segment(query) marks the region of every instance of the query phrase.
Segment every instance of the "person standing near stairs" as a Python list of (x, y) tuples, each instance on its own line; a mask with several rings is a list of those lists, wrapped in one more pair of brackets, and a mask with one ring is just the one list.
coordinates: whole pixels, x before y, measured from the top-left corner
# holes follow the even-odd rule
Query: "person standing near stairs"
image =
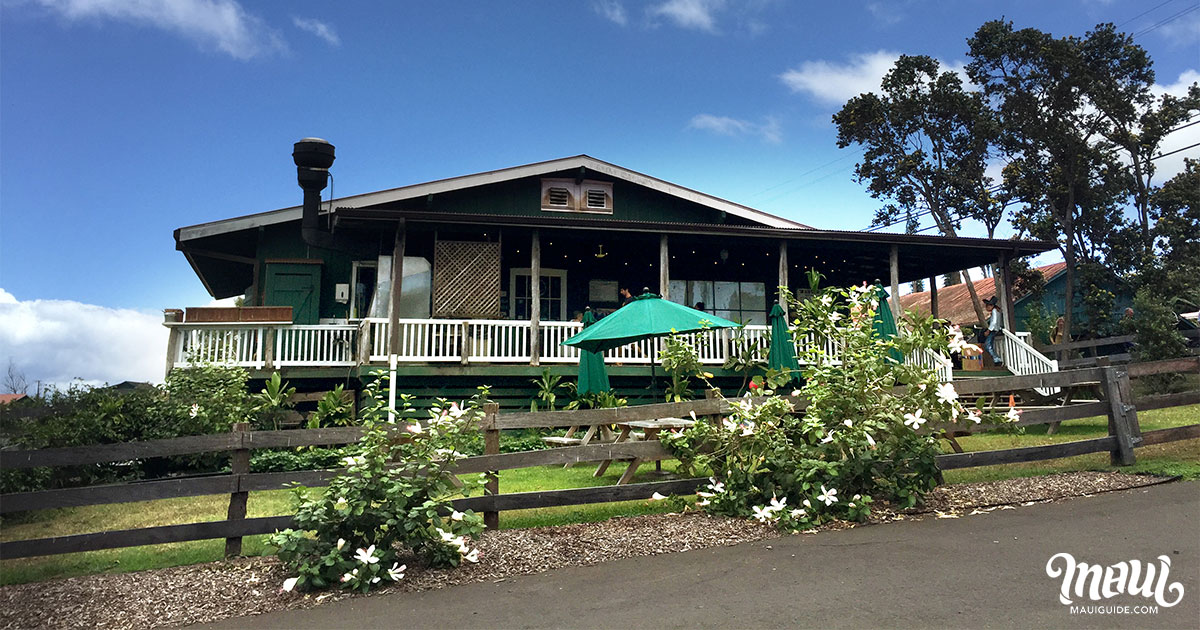
[(1000, 336), (1002, 328), (1001, 315), (998, 306), (998, 300), (995, 295), (983, 302), (989, 308), (988, 326), (984, 342), (985, 349), (991, 356), (996, 367), (1003, 367), (1003, 361), (996, 352), (994, 344), (997, 337)]

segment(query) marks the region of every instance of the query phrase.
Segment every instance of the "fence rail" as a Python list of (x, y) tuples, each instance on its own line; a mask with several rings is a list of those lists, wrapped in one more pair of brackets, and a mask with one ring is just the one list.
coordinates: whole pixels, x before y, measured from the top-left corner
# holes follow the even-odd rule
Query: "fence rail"
[[(15, 541), (0, 542), (0, 557), (13, 558), (225, 537), (228, 551), (240, 549), (240, 537), (268, 533), (292, 525), (291, 516), (245, 518), (244, 501), (248, 492), (277, 489), (296, 483), (314, 487), (325, 485), (339, 470), (319, 470), (273, 473), (250, 473), (246, 463), (252, 449), (344, 444), (356, 441), (363, 434), (360, 427), (250, 432), (239, 427), (231, 433), (129, 443), (24, 451), (0, 451), (0, 469), (16, 469), (43, 466), (70, 466), (211, 452), (230, 452), (234, 473), (229, 474), (0, 495), (0, 513), (229, 493), (232, 508), (241, 500), (242, 511), (231, 509), (227, 520)], [(689, 479), (577, 489), (499, 494), (496, 472), (538, 466), (618, 460), (654, 461), (673, 457), (656, 441), (593, 444), (536, 451), (499, 454), (499, 432), (505, 429), (616, 424), (621, 422), (688, 416), (718, 416), (729, 411), (730, 402), (720, 397), (702, 400), (610, 409), (500, 414), (496, 405), (489, 405), (481, 426), (485, 436), (485, 454), (457, 461), (456, 473), (489, 473), (488, 495), (454, 500), (455, 508), (481, 510), (492, 527), (496, 525), (499, 511), (649, 498), (654, 493), (690, 493), (707, 480)], [(1133, 464), (1135, 447), (1200, 438), (1200, 424), (1141, 433), (1136, 411), (1200, 403), (1200, 391), (1132, 399), (1130, 378), (1151, 374), (1200, 371), (1200, 357), (1122, 366), (959, 382), (959, 394), (980, 395), (1039, 387), (1064, 387), (1098, 383), (1106, 400), (1025, 412), (1018, 424), (1031, 425), (1100, 415), (1109, 417), (1109, 436), (1049, 445), (992, 451), (938, 455), (937, 461), (942, 470), (1050, 459), (1107, 451), (1114, 465)], [(803, 400), (790, 398), (800, 411), (806, 406)]]

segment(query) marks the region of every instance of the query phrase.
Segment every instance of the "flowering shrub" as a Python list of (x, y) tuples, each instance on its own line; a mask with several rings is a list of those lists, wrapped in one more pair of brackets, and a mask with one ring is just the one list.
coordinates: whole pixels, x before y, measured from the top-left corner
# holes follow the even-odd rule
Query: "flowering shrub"
[[(768, 373), (765, 383), (756, 377), (750, 392), (768, 397), (731, 399), (731, 413), (717, 422), (700, 422), (681, 434), (664, 437), (664, 442), (685, 464), (709, 468), (715, 476), (700, 491), (698, 504), (711, 513), (750, 517), (789, 529), (804, 529), (833, 518), (860, 521), (869, 516), (871, 503), (881, 498), (911, 507), (936, 485), (938, 441), (948, 427), (961, 423), (1000, 423), (1017, 419), (1017, 410), (1001, 416), (963, 405), (952, 383), (940, 383), (933, 371), (912, 362), (899, 362), (892, 356), (906, 356), (924, 349), (941, 353), (969, 348), (957, 328), (945, 329), (933, 318), (908, 318), (905, 332), (886, 340), (873, 330), (877, 306), (876, 287), (825, 290), (802, 302), (792, 300), (790, 312), (795, 313), (793, 335), (829, 341), (806, 345), (801, 358), (807, 362), (802, 388), (789, 392), (807, 403), (799, 410), (788, 397), (776, 396), (771, 388), (785, 382), (786, 376)], [(830, 345), (841, 349), (837, 361), (824, 353)]]
[(488, 396), (486, 388), (464, 406), (438, 401), (425, 424), (404, 421), (412, 413), (411, 396), (401, 395), (395, 421), (391, 422), (377, 382), (367, 389), (372, 404), (363, 410), (364, 436), (343, 462), (347, 470), (330, 481), (325, 491), (314, 494), (303, 488), (297, 489), (297, 528), (284, 530), (269, 537), (281, 560), (298, 575), (284, 583), (284, 588), (319, 589), (334, 586), (365, 592), (379, 584), (401, 580), (407, 567), (399, 562), (403, 546), (434, 567), (449, 567), (478, 560), (478, 549), (471, 549), (468, 539), (477, 539), (483, 528), (482, 518), (473, 512), (453, 511), (448, 497), (467, 490), (456, 489), (452, 465), (461, 456), (460, 447), (468, 441), (482, 413), (481, 406)]

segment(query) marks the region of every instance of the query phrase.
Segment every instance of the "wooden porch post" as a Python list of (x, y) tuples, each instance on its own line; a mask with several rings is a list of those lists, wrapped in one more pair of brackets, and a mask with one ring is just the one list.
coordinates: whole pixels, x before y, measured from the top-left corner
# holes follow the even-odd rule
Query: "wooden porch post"
[(939, 317), (939, 312), (937, 280), (936, 276), (934, 276), (929, 278), (930, 288), (930, 297), (931, 313), (932, 317), (937, 318)]
[(893, 312), (893, 316), (896, 322), (900, 321), (901, 314), (899, 294), (898, 245), (892, 244), (890, 251), (889, 261), (890, 271), (890, 283), (891, 307)]
[(391, 291), (388, 314), (389, 326), (389, 336), (388, 351), (392, 356), (400, 353), (400, 331), (398, 323), (402, 289), (403, 263), (405, 248), (406, 225), (404, 219), (400, 219), (397, 223), (392, 256), (391, 279)]
[(1011, 308), (1008, 283), (1009, 279), (1005, 271), (1007, 267), (1007, 256), (1002, 252), (998, 258), (997, 265), (994, 271), (994, 282), (996, 289), (996, 296), (999, 300), (1002, 325), (1005, 329), (1012, 330), (1010, 315)]
[(663, 299), (670, 299), (669, 294), (669, 255), (668, 236), (664, 233), (660, 238), (660, 272), (659, 276), (660, 290), (660, 297)]
[(538, 229), (533, 229), (531, 245), (531, 273), (530, 277), (531, 287), (530, 328), (530, 347), (531, 355), (530, 364), (534, 366), (540, 366), (540, 351), (541, 347), (540, 330), (540, 271), (541, 267), (540, 254), (540, 237)]
[[(778, 285), (780, 287), (788, 288), (788, 266), (787, 241), (781, 239), (779, 243)], [(784, 310), (786, 316), (788, 305), (785, 300), (779, 300), (779, 304)]]
[(1005, 289), (1005, 306), (1004, 315), (1006, 319), (1005, 325), (1011, 330), (1015, 331), (1015, 302), (1013, 277), (1009, 265), (1011, 258), (1006, 254), (1002, 259), (1001, 272)]

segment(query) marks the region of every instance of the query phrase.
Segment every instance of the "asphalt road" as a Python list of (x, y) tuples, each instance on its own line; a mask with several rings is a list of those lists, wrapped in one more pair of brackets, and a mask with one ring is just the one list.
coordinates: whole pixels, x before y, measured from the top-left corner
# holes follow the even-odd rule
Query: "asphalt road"
[[(314, 608), (229, 620), (203, 627), (214, 628), (629, 628), (1193, 628), (1200, 628), (1200, 483), (1176, 483), (954, 519), (930, 519), (792, 537), (731, 547), (615, 561), (598, 566), (568, 568), (531, 576), (424, 592), (357, 598)], [(1179, 582), (1185, 590), (1175, 607), (1157, 606), (1157, 613), (1075, 614), (1058, 600), (1061, 579), (1046, 575), (1047, 560), (1065, 551), (1081, 562), (1105, 565), (1136, 559), (1158, 563), (1159, 555), (1170, 556), (1169, 582)], [(1156, 606), (1154, 600), (1124, 593), (1095, 603), (1075, 596), (1075, 604), (1110, 607)]]

